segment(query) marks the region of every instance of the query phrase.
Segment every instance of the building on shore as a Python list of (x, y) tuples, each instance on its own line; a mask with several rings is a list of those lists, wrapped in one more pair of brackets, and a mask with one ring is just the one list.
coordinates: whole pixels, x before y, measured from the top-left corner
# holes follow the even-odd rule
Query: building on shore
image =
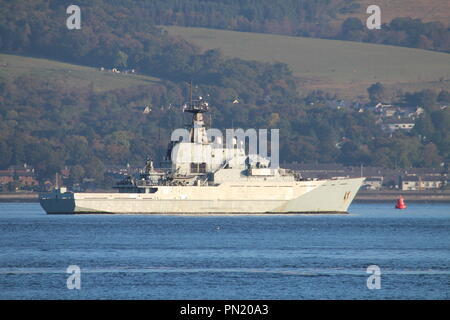
[(383, 123), (383, 129), (387, 132), (391, 132), (391, 133), (398, 130), (407, 131), (408, 131), (412, 130), (415, 124), (416, 123), (412, 120), (407, 118), (402, 118), (404, 119), (391, 119)]
[(381, 176), (377, 177), (368, 177), (364, 182), (362, 188), (362, 190), (371, 190), (375, 191), (377, 190), (381, 190), (383, 186), (383, 182), (384, 178)]
[(0, 186), (4, 186), (10, 183), (17, 183), (18, 186), (23, 186), (27, 187), (38, 186), (39, 184), (38, 180), (37, 180), (34, 168), (27, 165), (28, 164), (24, 164), (20, 166), (11, 166), (5, 170), (0, 170)]
[(432, 190), (441, 189), (447, 185), (447, 179), (445, 176), (437, 175), (417, 176), (419, 175), (408, 175), (400, 178), (400, 190), (411, 191)]
[(12, 173), (8, 170), (0, 170), (0, 185), (5, 185), (14, 181), (14, 177), (13, 173)]

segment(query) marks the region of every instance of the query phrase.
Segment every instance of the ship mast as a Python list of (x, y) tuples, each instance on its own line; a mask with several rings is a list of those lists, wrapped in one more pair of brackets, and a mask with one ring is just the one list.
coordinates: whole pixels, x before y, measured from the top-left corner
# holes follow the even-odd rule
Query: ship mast
[(209, 108), (208, 102), (207, 102), (201, 97), (193, 101), (192, 94), (192, 82), (191, 80), (189, 91), (189, 100), (188, 104), (184, 107), (184, 112), (192, 113), (193, 115), (192, 124), (190, 128), (189, 134), (189, 138), (190, 142), (197, 143), (202, 143), (204, 144), (208, 143), (208, 140), (205, 126), (203, 113), (207, 112)]

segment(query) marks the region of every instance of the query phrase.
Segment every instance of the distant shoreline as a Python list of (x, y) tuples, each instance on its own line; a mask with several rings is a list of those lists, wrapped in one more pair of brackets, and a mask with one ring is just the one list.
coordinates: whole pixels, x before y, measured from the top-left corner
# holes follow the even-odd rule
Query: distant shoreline
[(366, 202), (391, 202), (397, 200), (401, 195), (406, 201), (415, 202), (450, 202), (450, 191), (446, 190), (447, 191), (436, 190), (438, 191), (413, 191), (391, 190), (385, 190), (381, 191), (359, 191), (357, 195), (353, 201), (357, 203)]
[(39, 198), (38, 197), (39, 193), (31, 192), (27, 193), (0, 193), (0, 203), (3, 202), (22, 202), (26, 203), (31, 202), (31, 203), (35, 202), (39, 202)]
[[(355, 203), (382, 202), (393, 202), (401, 196), (408, 202), (450, 202), (450, 191), (412, 191), (390, 190), (384, 190), (382, 191), (359, 191), (354, 200)], [(4, 202), (36, 203), (39, 202), (39, 193), (33, 192), (29, 192), (25, 193), (0, 193), (0, 203)], [(103, 190), (101, 192), (107, 192), (109, 191)]]

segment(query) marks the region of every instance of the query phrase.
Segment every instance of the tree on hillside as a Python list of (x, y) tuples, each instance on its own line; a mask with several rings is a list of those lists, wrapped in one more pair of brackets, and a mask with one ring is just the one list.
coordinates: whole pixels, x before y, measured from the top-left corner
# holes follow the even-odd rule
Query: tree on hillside
[(341, 35), (343, 39), (359, 40), (359, 41), (363, 40), (365, 33), (365, 27), (359, 18), (351, 17), (346, 19), (343, 23), (341, 27)]
[(422, 163), (421, 162), (420, 165), (426, 167), (436, 167), (440, 166), (443, 160), (443, 158), (439, 155), (437, 146), (433, 143), (429, 143), (422, 147), (422, 156), (423, 154)]
[(379, 82), (376, 83), (372, 85), (367, 89), (370, 101), (373, 103), (377, 103), (383, 101), (386, 97), (386, 90), (384, 86)]
[(434, 90), (428, 89), (426, 89), (421, 91), (410, 93), (409, 92), (405, 94), (405, 101), (409, 106), (416, 107), (423, 107), (428, 110), (437, 110), (436, 101), (437, 103), (438, 96), (437, 92)]
[(114, 62), (115, 67), (124, 69), (125, 68), (127, 67), (128, 63), (128, 55), (124, 52), (120, 50), (119, 50), (116, 55)]
[(412, 131), (420, 135), (424, 140), (431, 139), (433, 139), (432, 138), (434, 134), (434, 125), (430, 116), (428, 112), (427, 112), (423, 114), (416, 120), (414, 127)]
[(450, 92), (445, 90), (442, 90), (439, 94), (437, 100), (438, 102), (448, 104), (450, 103)]

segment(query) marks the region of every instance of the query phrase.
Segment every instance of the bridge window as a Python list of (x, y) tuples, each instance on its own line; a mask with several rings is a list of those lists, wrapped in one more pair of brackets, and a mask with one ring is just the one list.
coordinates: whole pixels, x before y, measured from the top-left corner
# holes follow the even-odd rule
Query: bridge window
[(191, 163), (191, 168), (190, 168), (191, 173), (206, 173), (206, 163)]

